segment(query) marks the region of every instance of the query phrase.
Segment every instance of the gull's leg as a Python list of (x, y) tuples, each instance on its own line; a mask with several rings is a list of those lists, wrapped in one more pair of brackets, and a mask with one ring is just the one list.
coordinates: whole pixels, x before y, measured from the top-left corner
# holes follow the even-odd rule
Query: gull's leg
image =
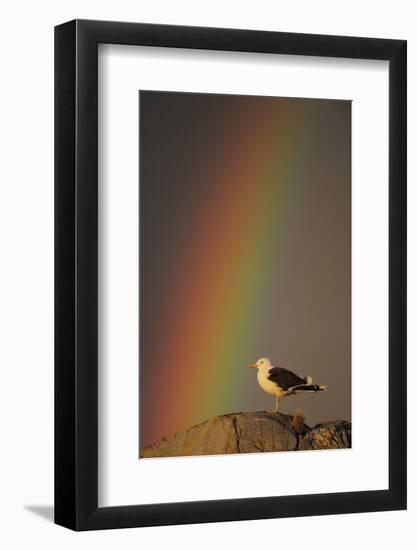
[(275, 408), (273, 412), (276, 413), (280, 412), (279, 411), (279, 400), (278, 396), (275, 397), (276, 401), (275, 404)]

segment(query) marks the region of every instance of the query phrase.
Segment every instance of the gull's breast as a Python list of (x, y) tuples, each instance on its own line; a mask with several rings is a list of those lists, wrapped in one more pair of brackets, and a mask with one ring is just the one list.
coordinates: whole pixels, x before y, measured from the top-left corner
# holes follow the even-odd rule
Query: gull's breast
[(282, 393), (284, 393), (281, 388), (280, 388), (273, 382), (268, 379), (268, 373), (266, 373), (260, 370), (258, 370), (257, 376), (258, 382), (260, 386), (266, 393), (279, 396), (284, 394)]

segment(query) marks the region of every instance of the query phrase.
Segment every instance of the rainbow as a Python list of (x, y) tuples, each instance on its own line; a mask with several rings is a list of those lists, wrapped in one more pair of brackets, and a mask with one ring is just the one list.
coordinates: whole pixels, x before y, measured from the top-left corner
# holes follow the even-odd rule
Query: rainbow
[[(261, 344), (264, 325), (270, 322), (270, 300), (280, 275), (278, 258), (285, 243), (287, 222), (293, 217), (297, 194), (301, 193), (299, 160), (308, 143), (303, 128), (315, 116), (310, 101), (258, 98), (253, 104), (242, 98), (235, 98), (242, 102), (241, 115), (222, 137), (222, 149), (228, 153), (223, 163), (212, 162), (200, 184), (209, 191), (203, 206), (190, 217), (189, 239), (175, 268), (169, 275), (170, 298), (165, 305), (159, 328), (161, 347), (153, 353), (153, 364), (158, 366), (152, 372), (146, 388), (141, 388), (140, 433), (142, 447), (215, 415), (241, 410), (244, 395), (253, 390), (253, 381), (245, 366), (268, 352)], [(161, 396), (161, 380), (169, 390)], [(284, 107), (293, 105), (298, 102), (297, 109)], [(235, 382), (241, 378), (245, 380), (240, 384)]]

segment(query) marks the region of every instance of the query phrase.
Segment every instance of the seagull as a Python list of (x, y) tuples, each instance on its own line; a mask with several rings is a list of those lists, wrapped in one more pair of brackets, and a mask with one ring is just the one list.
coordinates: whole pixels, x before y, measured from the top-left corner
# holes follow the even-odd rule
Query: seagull
[(273, 367), (268, 358), (262, 358), (249, 366), (249, 368), (258, 368), (257, 379), (260, 386), (267, 394), (275, 395), (275, 409), (270, 412), (278, 413), (279, 409), (279, 402), (280, 398), (300, 392), (315, 392), (327, 390), (327, 386), (312, 384), (312, 380), (311, 376), (300, 376), (284, 368), (277, 367)]

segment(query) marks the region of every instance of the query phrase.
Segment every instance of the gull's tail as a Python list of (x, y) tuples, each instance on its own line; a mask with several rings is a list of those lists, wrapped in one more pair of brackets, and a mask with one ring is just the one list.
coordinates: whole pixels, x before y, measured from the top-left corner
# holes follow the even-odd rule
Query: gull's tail
[(293, 392), (312, 392), (325, 391), (328, 387), (324, 385), (308, 384), (301, 384), (303, 385), (298, 385), (291, 388), (292, 393)]

